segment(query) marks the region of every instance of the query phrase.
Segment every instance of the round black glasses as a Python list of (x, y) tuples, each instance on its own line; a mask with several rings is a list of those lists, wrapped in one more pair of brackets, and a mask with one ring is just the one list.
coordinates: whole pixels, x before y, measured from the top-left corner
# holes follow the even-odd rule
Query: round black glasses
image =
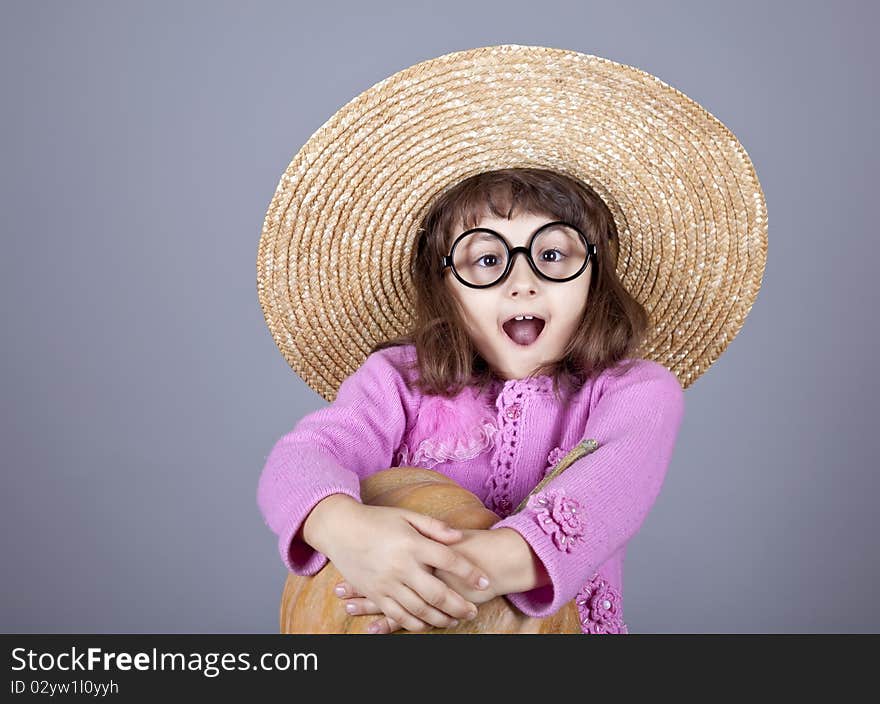
[(524, 254), (531, 268), (540, 278), (557, 282), (569, 281), (581, 275), (597, 251), (595, 245), (590, 243), (578, 228), (563, 221), (554, 221), (541, 226), (532, 234), (528, 246), (511, 247), (499, 233), (487, 228), (472, 228), (458, 236), (452, 246), (450, 254), (442, 257), (442, 271), (451, 266), (454, 275), (464, 285), (473, 288), (488, 288), (501, 282), (509, 275), (515, 255), (520, 251)]

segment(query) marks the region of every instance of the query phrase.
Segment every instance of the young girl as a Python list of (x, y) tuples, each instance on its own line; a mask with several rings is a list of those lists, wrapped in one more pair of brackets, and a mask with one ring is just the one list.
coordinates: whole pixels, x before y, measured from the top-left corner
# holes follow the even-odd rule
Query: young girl
[[(310, 137), (284, 172), (266, 215), (258, 253), (258, 293), (269, 329), (291, 367), (332, 405), (305, 417), (271, 449), (259, 482), (258, 503), (289, 570), (312, 576), (330, 559), (343, 575), (339, 607), (374, 616), (378, 632), (449, 626), (500, 594), (524, 614), (544, 618), (575, 599), (584, 633), (626, 633), (621, 597), (625, 551), (659, 495), (684, 413), (683, 391), (710, 367), (740, 330), (760, 288), (767, 252), (767, 208), (753, 165), (732, 132), (700, 105), (651, 74), (607, 59), (553, 47), (501, 45), (459, 51), (418, 63), (383, 79), (342, 107)], [(421, 466), (445, 474), (475, 495), (501, 519), (488, 530), (455, 530), (411, 511), (362, 504), (359, 481), (390, 466)]]
[[(274, 445), (260, 477), (257, 502), (267, 523), (278, 536), (283, 563), (297, 575), (314, 575), (330, 559), (345, 579), (337, 588), (340, 606), (353, 614), (376, 614), (375, 633), (450, 626), (476, 615), (478, 605), (502, 594), (524, 614), (544, 618), (575, 599), (584, 633), (627, 633), (622, 604), (623, 566), (627, 543), (637, 533), (660, 491), (683, 415), (683, 390), (676, 375), (661, 364), (636, 356), (649, 328), (649, 315), (616, 278), (617, 232), (612, 214), (600, 196), (583, 182), (548, 169), (518, 168), (484, 172), (458, 183), (435, 202), (422, 221), (411, 264), (416, 306), (409, 334), (375, 345), (362, 365), (342, 383), (333, 404), (306, 416)], [(422, 466), (445, 474), (476, 495), (502, 519), (487, 530), (453, 530), (434, 519), (404, 509), (368, 506), (360, 502), (359, 481), (391, 466)], [(519, 512), (515, 509), (573, 447), (592, 439), (599, 447), (547, 482)]]

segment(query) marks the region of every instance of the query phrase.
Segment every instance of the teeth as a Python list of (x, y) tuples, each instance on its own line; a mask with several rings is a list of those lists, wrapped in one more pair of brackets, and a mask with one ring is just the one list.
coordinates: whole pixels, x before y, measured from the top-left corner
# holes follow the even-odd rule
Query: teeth
[(530, 320), (534, 319), (534, 317), (529, 315), (522, 315), (514, 317), (517, 320), (521, 320), (526, 319)]

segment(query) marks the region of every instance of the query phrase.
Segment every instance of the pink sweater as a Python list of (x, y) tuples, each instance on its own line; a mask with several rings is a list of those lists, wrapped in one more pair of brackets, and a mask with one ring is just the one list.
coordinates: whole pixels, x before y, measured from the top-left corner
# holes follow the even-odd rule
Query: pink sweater
[[(502, 518), (489, 529), (508, 527), (518, 532), (542, 562), (552, 583), (504, 597), (523, 613), (537, 618), (550, 615), (575, 598), (585, 633), (627, 633), (622, 610), (622, 568), (627, 543), (640, 528), (661, 489), (684, 412), (683, 391), (676, 376), (659, 362), (641, 359), (625, 374), (617, 377), (607, 370), (562, 403), (554, 398), (550, 376), (494, 382), (488, 396), (468, 387), (455, 399), (423, 395), (408, 384), (415, 372), (406, 367), (415, 361), (415, 346), (407, 345), (376, 351), (341, 384), (333, 404), (304, 416), (271, 450), (258, 482), (257, 501), (267, 526), (278, 535), (281, 558), (290, 571), (305, 576), (316, 574), (327, 562), (326, 556), (294, 538), (311, 509), (328, 494), (344, 493), (360, 501), (359, 481), (374, 472), (394, 466), (419, 466), (442, 472), (470, 491)], [(519, 513), (512, 512), (572, 447), (583, 439), (595, 439), (599, 446), (546, 484)]]

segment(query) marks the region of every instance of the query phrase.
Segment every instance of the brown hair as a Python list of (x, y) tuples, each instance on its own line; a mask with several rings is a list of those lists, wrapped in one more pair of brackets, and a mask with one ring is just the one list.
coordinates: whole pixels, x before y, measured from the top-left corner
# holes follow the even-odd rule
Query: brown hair
[(561, 385), (568, 391), (577, 389), (590, 378), (634, 355), (645, 339), (650, 322), (646, 309), (629, 293), (616, 276), (617, 232), (612, 214), (600, 196), (584, 182), (555, 171), (535, 168), (512, 168), (480, 173), (464, 180), (438, 196), (421, 222), (410, 264), (415, 290), (413, 324), (406, 335), (375, 344), (370, 353), (392, 346), (415, 344), (420, 376), (414, 383), (422, 393), (452, 397), (472, 383), (482, 391), (497, 377), (470, 341), (456, 303), (441, 277), (441, 258), (449, 253), (452, 233), (475, 227), (487, 209), (497, 217), (512, 218), (515, 209), (532, 214), (549, 216), (575, 224), (598, 249), (592, 262), (588, 302), (582, 320), (560, 357), (532, 372), (552, 376), (554, 391), (559, 398)]

